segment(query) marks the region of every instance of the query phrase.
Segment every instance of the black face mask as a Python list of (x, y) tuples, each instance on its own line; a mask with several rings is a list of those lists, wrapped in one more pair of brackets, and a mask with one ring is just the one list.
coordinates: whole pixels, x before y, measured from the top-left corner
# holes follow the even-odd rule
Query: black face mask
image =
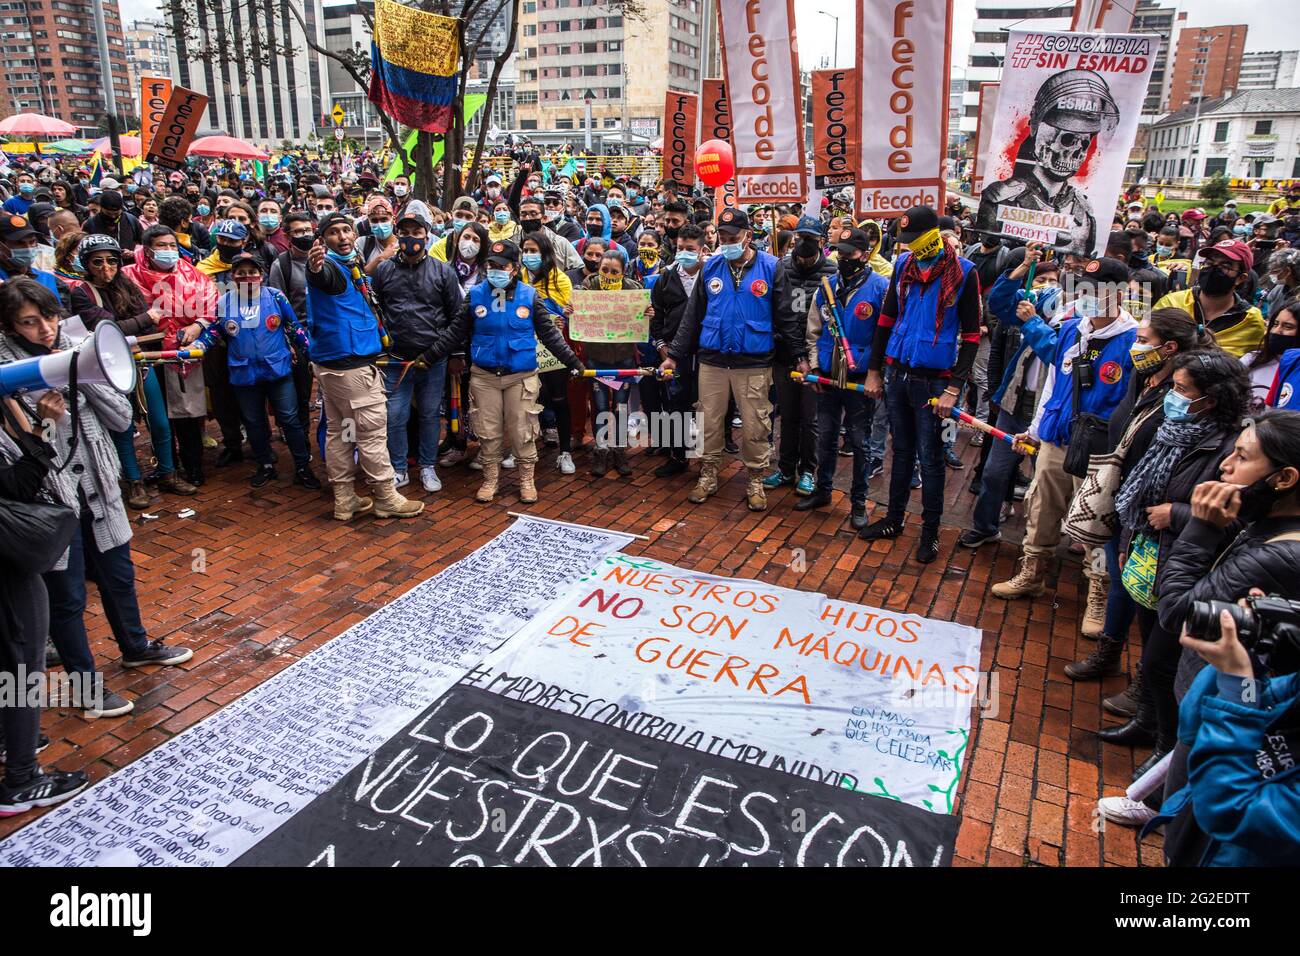
[(818, 245), (815, 241), (805, 241), (801, 240), (794, 245), (792, 253), (795, 258), (810, 261), (816, 260), (819, 256), (820, 249)]
[(1248, 523), (1265, 518), (1275, 503), (1287, 495), (1291, 489), (1277, 490), (1267, 483), (1277, 472), (1273, 472), (1240, 490), (1241, 503), (1238, 512), (1239, 519)]
[(1233, 290), (1236, 284), (1237, 278), (1216, 268), (1210, 268), (1201, 270), (1198, 279), (1198, 285), (1204, 292), (1213, 296), (1222, 296)]
[(600, 263), (599, 259), (595, 260), (584, 260), (584, 271), (588, 274), (594, 274), (598, 271)]
[(842, 257), (837, 260), (838, 271), (841, 277), (846, 280), (853, 278), (863, 269), (866, 264), (865, 259), (851, 259)]
[(533, 233), (539, 230), (543, 227), (543, 222), (539, 219), (521, 219), (520, 224), (521, 228), (524, 233)]
[(675, 243), (679, 233), (679, 229), (666, 227), (664, 231), (665, 236), (670, 245), (675, 245)]
[(597, 238), (603, 237), (604, 229), (602, 225), (587, 225), (587, 233), (590, 237)]
[(1268, 333), (1265, 347), (1270, 355), (1279, 356), (1284, 352), (1291, 349), (1300, 348), (1300, 334), (1293, 334), (1289, 335), (1278, 333)]
[(303, 252), (309, 251), (312, 247), (315, 241), (315, 237), (310, 234), (291, 237), (291, 242), (294, 247)]
[(242, 246), (236, 247), (218, 244), (217, 247), (217, 252), (220, 260), (225, 263), (230, 263), (236, 255), (243, 251)]
[(410, 236), (400, 236), (398, 239), (399, 248), (403, 254), (414, 257), (419, 255), (425, 249), (425, 240), (418, 237)]

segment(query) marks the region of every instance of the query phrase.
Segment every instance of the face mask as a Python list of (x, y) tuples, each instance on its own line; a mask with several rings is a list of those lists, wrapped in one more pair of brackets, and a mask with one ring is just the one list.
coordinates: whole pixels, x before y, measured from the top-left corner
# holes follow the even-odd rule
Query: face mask
[(1130, 351), (1130, 356), (1135, 370), (1139, 373), (1148, 373), (1156, 369), (1165, 362), (1166, 357), (1158, 347), (1148, 344), (1136, 344)]
[(549, 209), (545, 211), (545, 217), (548, 222), (554, 222), (559, 220), (561, 216), (561, 211), (558, 210)]
[(134, 184), (130, 184), (127, 188), (128, 194), (133, 194), (138, 190), (138, 186)]
[(259, 216), (259, 225), (268, 232), (273, 232), (279, 227), (280, 219), (278, 216), (270, 215)]
[(536, 181), (530, 181), (526, 184), (530, 192), (537, 192), (540, 188), (540, 182)]
[(741, 258), (744, 253), (744, 247), (743, 243), (738, 242), (736, 243), (725, 243), (720, 245), (719, 250), (727, 261), (735, 261)]
[(650, 248), (639, 250), (638, 254), (640, 261), (647, 266), (652, 266), (659, 261), (659, 253), (657, 249)]
[(256, 191), (251, 189), (242, 189), (242, 195), (246, 198), (250, 198), (255, 197)]
[(666, 227), (664, 231), (665, 236), (668, 240), (671, 243), (675, 242), (679, 234), (679, 229), (675, 228)]
[(351, 265), (356, 254), (356, 249), (346, 254), (341, 253), (331, 250), (327, 251), (327, 256), (336, 262), (347, 267)]
[(1208, 268), (1199, 273), (1198, 284), (1202, 291), (1214, 296), (1224, 295), (1231, 291), (1236, 285), (1236, 278), (1216, 268)]
[(196, 211), (197, 215), (201, 217), (205, 217), (211, 212), (210, 207), (206, 204), (197, 204)]
[(603, 225), (595, 225), (589, 224), (587, 227), (587, 233), (590, 237), (597, 238), (601, 238), (604, 234), (603, 229)]
[(931, 261), (941, 255), (943, 248), (943, 240), (940, 231), (936, 228), (930, 230), (908, 243), (908, 247), (916, 257), (919, 263)]
[(475, 240), (466, 239), (459, 241), (458, 249), (463, 259), (472, 259), (478, 256), (480, 248), (479, 242)]
[(543, 224), (540, 219), (531, 219), (529, 220), (520, 220), (520, 224), (521, 228), (524, 233), (533, 233), (542, 228)]
[(1177, 422), (1183, 422), (1195, 418), (1195, 413), (1190, 412), (1190, 408), (1197, 400), (1191, 400), (1170, 389), (1165, 395), (1163, 405), (1166, 420)]
[(1088, 294), (1084, 294), (1077, 297), (1073, 304), (1075, 314), (1083, 318), (1091, 319), (1096, 317), (1101, 314), (1101, 307), (1100, 300), (1094, 295)]
[(504, 211), (500, 211), (495, 213), (494, 214), (494, 221), (499, 224), (506, 224), (509, 220), (509, 213)]
[(468, 224), (470, 220), (456, 218), (452, 219), (453, 229), (458, 232), (464, 228)]
[(179, 260), (179, 250), (161, 249), (151, 252), (151, 258), (156, 267), (163, 271), (171, 271), (175, 266)]
[(425, 248), (425, 241), (419, 237), (407, 236), (403, 236), (398, 238), (399, 247), (402, 253), (408, 256), (415, 257), (421, 254)]
[(489, 269), (487, 272), (487, 279), (492, 286), (499, 289), (503, 288), (509, 283), (511, 276), (507, 270)]
[(610, 291), (621, 290), (623, 284), (621, 278), (617, 279), (611, 279), (601, 275), (599, 279), (599, 285), (601, 290)]
[(587, 274), (594, 274), (599, 271), (600, 259), (596, 258), (597, 259), (584, 260), (584, 269)]
[(19, 247), (10, 249), (9, 253), (9, 257), (14, 264), (23, 269), (30, 268), (36, 260), (38, 252), (36, 248)]
[(627, 195), (629, 199), (635, 199), (638, 195), (638, 191), (634, 189), (628, 189)]
[(699, 262), (699, 254), (695, 252), (678, 252), (675, 257), (675, 261), (680, 264), (683, 268), (689, 270), (694, 268)]
[(865, 264), (864, 260), (841, 257), (837, 260), (838, 271), (841, 277), (847, 280), (857, 275), (863, 268)]
[(242, 246), (235, 247), (218, 244), (217, 251), (219, 258), (222, 262), (228, 263), (232, 261), (235, 256), (242, 251)]
[(315, 237), (311, 234), (292, 236), (290, 242), (294, 247), (303, 252), (309, 251), (312, 247), (315, 241)]
[(35, 189), (34, 184), (26, 183), (19, 184), (19, 192), (24, 196), (33, 194)]
[(81, 261), (79, 255), (74, 255), (71, 264), (73, 268), (76, 272), (85, 272)]
[(487, 195), (491, 198), (495, 198), (499, 195), (501, 191), (499, 187), (493, 186), (489, 186), (486, 191)]
[(399, 198), (406, 196), (408, 192), (408, 187), (400, 184), (393, 187), (393, 195)]
[(1176, 247), (1162, 246), (1157, 246), (1155, 250), (1155, 257), (1158, 261), (1172, 257), (1176, 251)]
[(1244, 225), (1234, 225), (1233, 230), (1234, 234), (1238, 236), (1246, 236), (1250, 234), (1251, 228), (1249, 225), (1242, 224)]
[(375, 238), (381, 242), (385, 242), (393, 235), (393, 225), (391, 222), (371, 223), (371, 233)]
[(1291, 349), (1300, 348), (1300, 334), (1268, 333), (1266, 343), (1266, 348), (1269, 354), (1276, 356), (1280, 356), (1286, 351)]
[(1248, 523), (1256, 521), (1266, 516), (1276, 502), (1286, 495), (1287, 491), (1280, 491), (1269, 484), (1269, 480), (1278, 473), (1274, 472), (1242, 488), (1240, 492), (1241, 503), (1238, 512), (1239, 519)]
[(530, 272), (538, 270), (542, 264), (542, 257), (540, 253), (525, 253), (521, 255), (521, 261), (525, 268), (529, 269)]

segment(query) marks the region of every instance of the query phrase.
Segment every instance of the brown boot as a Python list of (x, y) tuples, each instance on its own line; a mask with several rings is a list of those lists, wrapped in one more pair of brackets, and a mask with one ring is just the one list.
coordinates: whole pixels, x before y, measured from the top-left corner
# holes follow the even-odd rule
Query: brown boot
[(1081, 625), (1081, 632), (1084, 637), (1094, 639), (1100, 638), (1104, 630), (1108, 593), (1108, 587), (1104, 581), (1095, 579), (1089, 579), (1085, 613)]
[(520, 499), (521, 503), (529, 504), (534, 503), (539, 499), (535, 483), (535, 475), (536, 461), (517, 460), (518, 465), (520, 488)]
[(614, 468), (621, 477), (629, 477), (632, 473), (632, 469), (628, 461), (625, 448), (615, 448), (611, 450), (611, 463)]
[(143, 481), (131, 481), (127, 483), (126, 503), (133, 509), (142, 511), (149, 507), (150, 497)]
[(609, 450), (597, 447), (593, 452), (591, 459), (590, 472), (593, 477), (600, 478), (605, 476), (609, 470)]
[(767, 506), (765, 491), (763, 485), (764, 469), (749, 469), (746, 490), (746, 497), (749, 510), (754, 511), (765, 511)]
[(1027, 555), (1022, 556), (1020, 568), (1015, 576), (1008, 581), (996, 584), (992, 587), (991, 592), (996, 597), (1009, 600), (1024, 597), (1041, 596), (1045, 591), (1045, 574), (1047, 561), (1044, 557)]
[(710, 496), (716, 493), (717, 489), (718, 467), (716, 463), (704, 462), (701, 467), (697, 484), (688, 495), (688, 501), (696, 504), (703, 503)]
[(408, 518), (417, 516), (424, 510), (424, 503), (410, 500), (398, 493), (392, 481), (386, 481), (373, 486), (374, 496), (374, 516), (378, 518)]
[(475, 496), (476, 501), (483, 503), (490, 503), (497, 494), (500, 469), (499, 462), (483, 463), (482, 468), (483, 481)]
[(197, 488), (175, 473), (158, 478), (157, 486), (159, 490), (183, 496), (191, 496), (197, 494)]
[(1070, 663), (1064, 666), (1064, 673), (1073, 681), (1094, 680), (1119, 674), (1124, 641), (1102, 635), (1093, 650), (1084, 660)]
[(334, 510), (335, 520), (348, 521), (357, 516), (370, 513), (374, 506), (374, 501), (370, 498), (356, 495), (353, 481), (345, 481), (332, 484), (335, 501)]

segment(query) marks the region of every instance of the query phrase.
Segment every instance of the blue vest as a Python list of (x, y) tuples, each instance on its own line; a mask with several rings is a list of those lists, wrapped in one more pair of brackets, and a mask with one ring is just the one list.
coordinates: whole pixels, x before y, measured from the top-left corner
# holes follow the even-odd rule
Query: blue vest
[[(1135, 328), (1108, 338), (1090, 340), (1089, 354), (1092, 358), (1092, 387), (1081, 390), (1081, 412), (1086, 412), (1107, 420), (1126, 393), (1129, 377), (1133, 372), (1130, 350), (1136, 339)], [(1065, 354), (1077, 344), (1080, 318), (1071, 318), (1062, 325), (1058, 337), (1057, 350), (1053, 362), (1055, 373), (1052, 391), (1039, 422), (1039, 439), (1062, 447), (1068, 445), (1072, 421), (1075, 416), (1073, 405), (1073, 377), (1064, 365)], [(1070, 362), (1070, 371), (1079, 357), (1075, 355)]]
[(697, 281), (704, 284), (707, 302), (700, 333), (700, 348), (728, 355), (764, 355), (774, 349), (774, 313), (775, 307), (773, 280), (778, 260), (769, 254), (757, 251), (755, 261), (743, 277), (739, 289), (735, 288), (729, 262), (720, 254), (712, 257), (706, 262)]
[(382, 350), (377, 320), (361, 293), (354, 285), (351, 278), (336, 262), (327, 258), (324, 267), (338, 270), (344, 277), (347, 287), (341, 295), (331, 295), (308, 282), (306, 286), (307, 294), (307, 324), (311, 340), (309, 352), (311, 362), (323, 362), (379, 354)]
[[(47, 271), (31, 268), (28, 277), (34, 280), (54, 294), (56, 298), (60, 298), (58, 284), (55, 275)], [(11, 278), (5, 270), (0, 269), (0, 281), (7, 281)]]
[[(878, 319), (890, 282), (864, 265), (867, 274), (849, 296), (847, 303), (841, 304), (840, 311), (843, 318), (843, 333), (848, 342), (854, 365), (853, 376), (865, 376)], [(829, 323), (824, 321), (818, 341), (818, 368), (828, 375), (831, 371), (835, 352), (839, 347), (831, 334)], [(837, 301), (842, 283), (841, 275), (836, 274), (828, 279)], [(819, 288), (815, 294), (815, 302), (818, 308), (827, 309), (824, 291)]]
[[(975, 265), (970, 260), (958, 257), (963, 279), (952, 302), (945, 303), (936, 329), (936, 316), (941, 283), (937, 279), (923, 285), (912, 284), (904, 297), (901, 287), (897, 288), (899, 311), (886, 351), (886, 358), (911, 368), (934, 370), (949, 370), (955, 364), (959, 348), (961, 329), (956, 304)], [(912, 253), (906, 251), (896, 260), (892, 281), (897, 283)]]
[(1300, 409), (1300, 349), (1292, 349), (1284, 352), (1280, 359), (1274, 385), (1270, 392), (1274, 397), (1272, 407), (1281, 409), (1285, 408), (1293, 410)]
[(228, 346), (229, 382), (234, 386), (249, 386), (282, 378), (290, 374), (292, 369), (292, 355), (283, 326), (287, 315), (292, 316), (292, 308), (282, 293), (264, 286), (260, 290), (256, 313), (241, 314), (237, 292), (232, 290), (221, 297), (217, 307), (217, 318)]
[(481, 282), (471, 288), (467, 298), (474, 325), (469, 350), (472, 364), (485, 370), (507, 374), (537, 370), (537, 340), (533, 323), (534, 307), (540, 305), (535, 290), (522, 280), (516, 280), (512, 294), (493, 288), (489, 282)]

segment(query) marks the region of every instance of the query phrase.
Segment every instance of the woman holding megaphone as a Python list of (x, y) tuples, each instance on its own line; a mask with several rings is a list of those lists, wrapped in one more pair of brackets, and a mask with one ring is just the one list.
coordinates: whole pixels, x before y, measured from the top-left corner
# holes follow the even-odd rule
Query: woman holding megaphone
[[(96, 581), (107, 620), (121, 650), (124, 667), (179, 664), (192, 658), (192, 650), (148, 640), (140, 615), (129, 543), (132, 533), (118, 483), (121, 465), (110, 433), (125, 430), (131, 423), (131, 405), (120, 391), (107, 384), (83, 382), (76, 385), (75, 409), (67, 407), (74, 398), (55, 388), (27, 392), (16, 399), (55, 449), (54, 466), (44, 480), (43, 489), (55, 500), (77, 511), (81, 522), (64, 557), (43, 577), (49, 594), (50, 616), (49, 633), (68, 673), (77, 677), (71, 685), (79, 694), (72, 703), (88, 717), (118, 716), (133, 710), (133, 703), (106, 689), (97, 678), (84, 622), (87, 577)], [(60, 305), (56, 296), (36, 281), (19, 277), (0, 286), (0, 365), (49, 355), (72, 348), (74, 343), (59, 329)], [(21, 456), (18, 446), (6, 435), (0, 433), (0, 456), (11, 463)]]

